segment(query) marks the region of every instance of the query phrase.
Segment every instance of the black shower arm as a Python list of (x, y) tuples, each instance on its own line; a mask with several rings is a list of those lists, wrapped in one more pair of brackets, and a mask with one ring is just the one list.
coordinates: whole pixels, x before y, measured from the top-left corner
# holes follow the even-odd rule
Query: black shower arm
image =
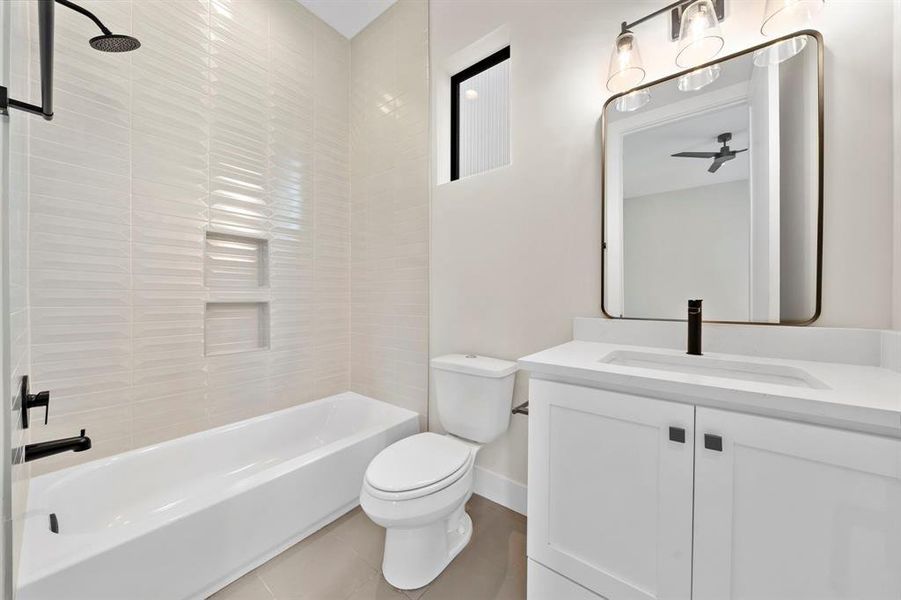
[(9, 98), (7, 88), (0, 86), (0, 114), (8, 114), (8, 108), (13, 108), (42, 116), (46, 120), (51, 120), (53, 116), (53, 68), (55, 3), (58, 3), (87, 17), (95, 23), (105, 35), (111, 35), (111, 31), (92, 13), (82, 7), (67, 0), (38, 0), (39, 46), (40, 54), (41, 100), (40, 106)]
[[(55, 4), (58, 3), (89, 18), (104, 34), (91, 39), (91, 45), (99, 50), (110, 51), (125, 51), (132, 50), (140, 46), (140, 42), (128, 36), (116, 36), (90, 11), (68, 0), (38, 0), (39, 49), (40, 53), (41, 103), (40, 106), (9, 98), (7, 87), (0, 86), (0, 114), (7, 115), (10, 107), (42, 116), (46, 120), (53, 119), (53, 64)], [(129, 41), (126, 45), (94, 46), (95, 41), (102, 42), (105, 37)]]
[[(54, 40), (54, 0), (38, 0), (38, 14), (40, 61), (41, 91), (41, 106), (17, 100), (8, 97), (8, 91), (6, 87), (0, 86), (0, 114), (8, 116), (8, 108), (13, 108), (38, 115), (49, 121), (53, 118), (53, 62)], [(75, 7), (66, 0), (56, 0), (71, 8)], [(96, 18), (88, 13), (91, 18), (98, 22)]]
[(93, 13), (82, 7), (67, 0), (55, 0), (55, 2), (67, 7), (87, 17), (93, 21), (105, 35), (112, 35), (112, 33)]
[(39, 39), (41, 76), (41, 106), (9, 98), (6, 87), (0, 88), (0, 113), (8, 115), (8, 106), (13, 108), (42, 116), (46, 120), (51, 120), (53, 116), (53, 65), (54, 31), (54, 1), (87, 17), (93, 21), (105, 35), (111, 35), (111, 31), (90, 11), (68, 0), (38, 0)]

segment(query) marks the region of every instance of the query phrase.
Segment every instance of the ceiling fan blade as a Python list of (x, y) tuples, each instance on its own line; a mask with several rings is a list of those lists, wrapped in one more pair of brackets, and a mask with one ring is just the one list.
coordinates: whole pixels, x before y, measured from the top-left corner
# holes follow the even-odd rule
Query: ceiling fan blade
[(746, 149), (741, 149), (732, 151), (734, 155), (735, 154), (740, 153), (740, 152), (744, 152), (748, 150), (748, 148), (744, 148)]
[(734, 157), (726, 155), (727, 156), (721, 156), (716, 158), (711, 165), (708, 170), (708, 172), (713, 173), (717, 172), (722, 165), (729, 160), (730, 160)]
[(674, 154), (670, 156), (677, 157), (700, 158), (716, 158), (719, 154), (716, 152), (682, 152)]

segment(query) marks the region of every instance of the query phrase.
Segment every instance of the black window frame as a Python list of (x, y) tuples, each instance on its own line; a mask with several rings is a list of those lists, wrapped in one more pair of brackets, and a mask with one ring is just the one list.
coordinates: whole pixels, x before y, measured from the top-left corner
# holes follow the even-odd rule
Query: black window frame
[(460, 122), (459, 115), (459, 87), (465, 81), (509, 59), (511, 54), (509, 45), (492, 54), (469, 67), (451, 76), (451, 128), (450, 151), (451, 156), (450, 175), (450, 181), (455, 181), (459, 179), (459, 133)]

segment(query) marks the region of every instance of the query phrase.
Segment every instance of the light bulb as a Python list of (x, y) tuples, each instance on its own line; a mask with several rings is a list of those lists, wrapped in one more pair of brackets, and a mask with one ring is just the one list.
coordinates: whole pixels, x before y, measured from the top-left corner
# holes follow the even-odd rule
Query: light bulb
[(629, 31), (623, 31), (616, 39), (608, 71), (607, 89), (614, 93), (626, 91), (638, 85), (644, 80), (645, 74), (636, 39), (633, 33)]

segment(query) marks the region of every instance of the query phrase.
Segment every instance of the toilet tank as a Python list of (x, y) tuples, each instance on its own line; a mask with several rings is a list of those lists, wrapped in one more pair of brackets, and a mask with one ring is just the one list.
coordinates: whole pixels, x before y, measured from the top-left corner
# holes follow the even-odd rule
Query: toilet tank
[(486, 443), (495, 439), (508, 428), (512, 407), (514, 381), (517, 365), (513, 362), (477, 355), (452, 354), (434, 358), (430, 362), (434, 379), (438, 416), (443, 428), (449, 433), (475, 442)]

